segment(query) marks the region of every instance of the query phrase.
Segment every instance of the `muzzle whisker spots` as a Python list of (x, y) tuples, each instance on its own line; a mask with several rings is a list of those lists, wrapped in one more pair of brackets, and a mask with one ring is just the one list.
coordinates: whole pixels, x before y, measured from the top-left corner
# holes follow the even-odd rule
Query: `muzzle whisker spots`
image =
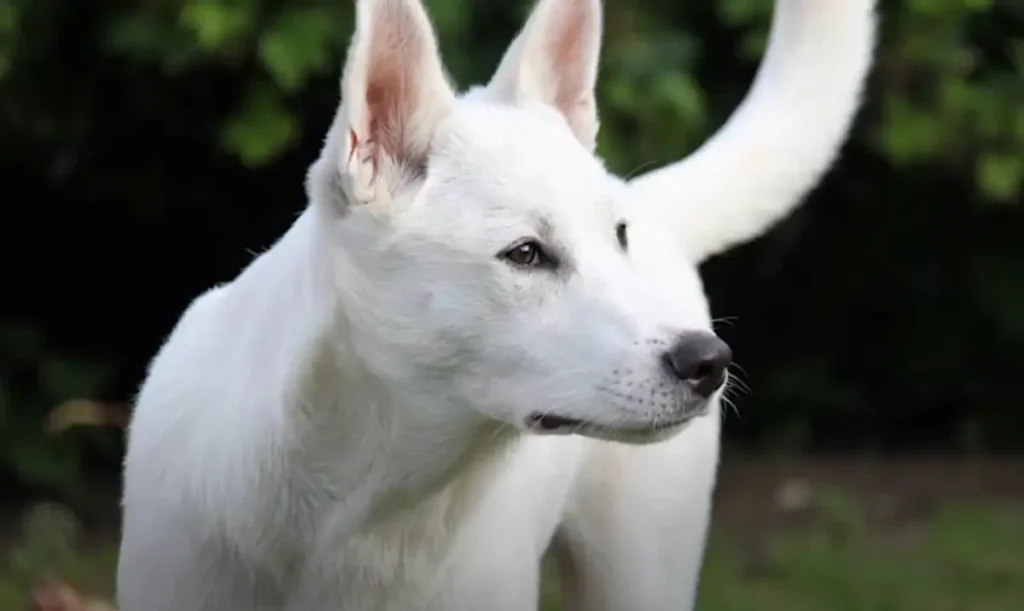
[(657, 429), (663, 427), (661, 426), (667, 422), (666, 414), (662, 412), (655, 412), (652, 416), (651, 421), (652, 419), (653, 428)]

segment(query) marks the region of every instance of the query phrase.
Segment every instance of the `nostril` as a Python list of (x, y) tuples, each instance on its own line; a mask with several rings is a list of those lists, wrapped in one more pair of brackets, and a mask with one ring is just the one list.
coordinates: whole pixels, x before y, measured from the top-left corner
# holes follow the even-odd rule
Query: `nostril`
[(732, 363), (732, 353), (730, 347), (714, 334), (703, 332), (690, 332), (680, 337), (670, 350), (663, 355), (663, 361), (669, 371), (676, 379), (693, 385), (693, 390), (703, 396), (709, 396), (724, 384), (727, 367)]
[(714, 374), (717, 366), (713, 360), (708, 360), (700, 363), (698, 366), (693, 377), (697, 379), (705, 378)]

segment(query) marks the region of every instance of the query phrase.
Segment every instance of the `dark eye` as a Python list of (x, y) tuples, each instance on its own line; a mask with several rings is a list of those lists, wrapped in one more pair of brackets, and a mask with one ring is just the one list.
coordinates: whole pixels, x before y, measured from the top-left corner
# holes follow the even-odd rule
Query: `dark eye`
[(619, 244), (623, 251), (625, 251), (628, 249), (628, 245), (627, 224), (624, 222), (620, 222), (616, 227), (616, 236)]
[(555, 259), (546, 253), (544, 248), (537, 242), (533, 240), (528, 240), (519, 243), (498, 255), (516, 266), (528, 268), (555, 268)]

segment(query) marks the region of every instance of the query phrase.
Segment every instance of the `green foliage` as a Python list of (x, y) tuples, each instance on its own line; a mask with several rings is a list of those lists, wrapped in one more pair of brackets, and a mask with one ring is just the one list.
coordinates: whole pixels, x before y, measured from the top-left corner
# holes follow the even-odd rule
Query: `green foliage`
[(4, 374), (0, 381), (0, 468), (9, 469), (21, 481), (69, 493), (77, 482), (82, 439), (73, 437), (54, 438), (47, 433), (43, 420), (51, 407), (61, 401), (95, 393), (105, 381), (108, 372), (98, 364), (70, 358), (46, 347), (43, 337), (30, 325), (0, 326), (0, 370)]
[[(932, 163), (971, 172), (989, 201), (1011, 201), (1020, 195), (1024, 178), (1024, 115), (1019, 102), (1024, 93), (1024, 39), (1021, 30), (1022, 9), (1016, 0), (912, 0), (883, 6), (884, 28), (875, 91), (879, 93), (881, 113), (864, 131), (876, 135), (878, 151), (894, 164)], [(149, 63), (173, 73), (218, 64), (247, 77), (250, 91), (240, 97), (234, 114), (223, 118), (223, 143), (247, 165), (257, 167), (273, 162), (295, 142), (302, 108), (285, 104), (310, 92), (312, 76), (336, 72), (342, 61), (352, 19), (350, 4), (322, 0), (296, 4), (270, 1), (178, 0), (167, 2), (142, 2), (127, 8), (104, 7), (106, 47), (118, 57)], [(768, 0), (727, 0), (692, 3), (686, 9), (669, 9), (661, 0), (649, 0), (624, 7), (610, 6), (601, 99), (614, 125), (602, 134), (602, 150), (624, 170), (638, 159), (670, 159), (699, 142), (726, 108), (710, 114), (705, 92), (693, 77), (701, 62), (729, 63), (727, 59), (706, 57), (710, 34), (700, 35), (686, 27), (711, 7), (720, 25), (741, 31), (737, 46), (745, 63), (755, 62), (763, 51), (772, 5)], [(484, 77), (494, 53), (481, 54), (487, 61), (462, 61), (478, 54), (480, 41), (465, 34), (469, 23), (480, 24), (485, 13), (523, 14), (526, 2), (483, 7), (463, 0), (433, 0), (429, 5), (440, 37), (460, 82)], [(22, 1), (0, 5), (0, 80), (16, 64), (20, 18), (36, 9)], [(1000, 46), (983, 39), (977, 32), (998, 36)]]
[(81, 540), (80, 524), (68, 509), (60, 505), (43, 504), (30, 508), (25, 517), (18, 537), (13, 545), (5, 546), (5, 557), (0, 555), (0, 610), (15, 610), (29, 608), (28, 592), (45, 580), (56, 579), (99, 594), (108, 595), (113, 591), (114, 572), (116, 565), (116, 548), (106, 543), (97, 549), (85, 549)]
[(261, 166), (272, 160), (286, 146), (294, 141), (298, 134), (298, 119), (286, 109), (278, 92), (272, 88), (265, 86), (254, 87), (249, 93), (240, 112), (228, 119), (221, 134), (221, 142), (236, 154), (246, 166)]
[(223, 118), (219, 141), (246, 166), (259, 167), (274, 161), (296, 141), (301, 123), (299, 112), (287, 106), (287, 96), (305, 93), (311, 76), (338, 69), (351, 19), (351, 9), (343, 3), (328, 2), (275, 6), (270, 3), (251, 1), (183, 0), (170, 3), (145, 3), (126, 14), (118, 15), (109, 32), (110, 40), (118, 41), (110, 48), (116, 55), (153, 62), (172, 72), (188, 68), (193, 64), (220, 65), (245, 73), (249, 84), (232, 115)]
[[(1019, 126), (1021, 119), (1020, 99), (1024, 99), (1024, 63), (1021, 48), (1024, 43), (1022, 32), (1011, 30), (1013, 20), (1022, 18), (1021, 4), (1012, 1), (986, 0), (935, 1), (931, 0), (913, 0), (903, 11), (893, 15), (888, 30), (900, 34), (882, 57), (879, 70), (885, 83), (883, 117), (878, 129), (881, 145), (893, 163), (936, 162), (952, 169), (963, 164), (972, 167), (979, 188), (992, 202), (1009, 201), (1020, 196), (1024, 177), (1024, 145)], [(997, 61), (987, 57), (984, 48), (992, 43), (971, 35), (978, 29), (997, 32), (1004, 27), (1007, 35), (997, 38), (1003, 47), (997, 52), (1011, 56)], [(994, 22), (1001, 17), (1011, 20), (1007, 25)]]

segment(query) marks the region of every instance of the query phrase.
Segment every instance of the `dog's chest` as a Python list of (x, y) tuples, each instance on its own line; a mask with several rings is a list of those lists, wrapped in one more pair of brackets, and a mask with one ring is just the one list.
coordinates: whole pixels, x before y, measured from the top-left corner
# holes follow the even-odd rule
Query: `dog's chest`
[(519, 580), (526, 592), (534, 588), (538, 563), (560, 520), (585, 447), (584, 441), (570, 438), (528, 438), (511, 455), (476, 474), (477, 481), (459, 481), (396, 518), (332, 546), (321, 547), (327, 551), (313, 558), (301, 585), (292, 600), (289, 609), (342, 608), (413, 610), (458, 609), (467, 597), (477, 600), (509, 587), (508, 582)]

